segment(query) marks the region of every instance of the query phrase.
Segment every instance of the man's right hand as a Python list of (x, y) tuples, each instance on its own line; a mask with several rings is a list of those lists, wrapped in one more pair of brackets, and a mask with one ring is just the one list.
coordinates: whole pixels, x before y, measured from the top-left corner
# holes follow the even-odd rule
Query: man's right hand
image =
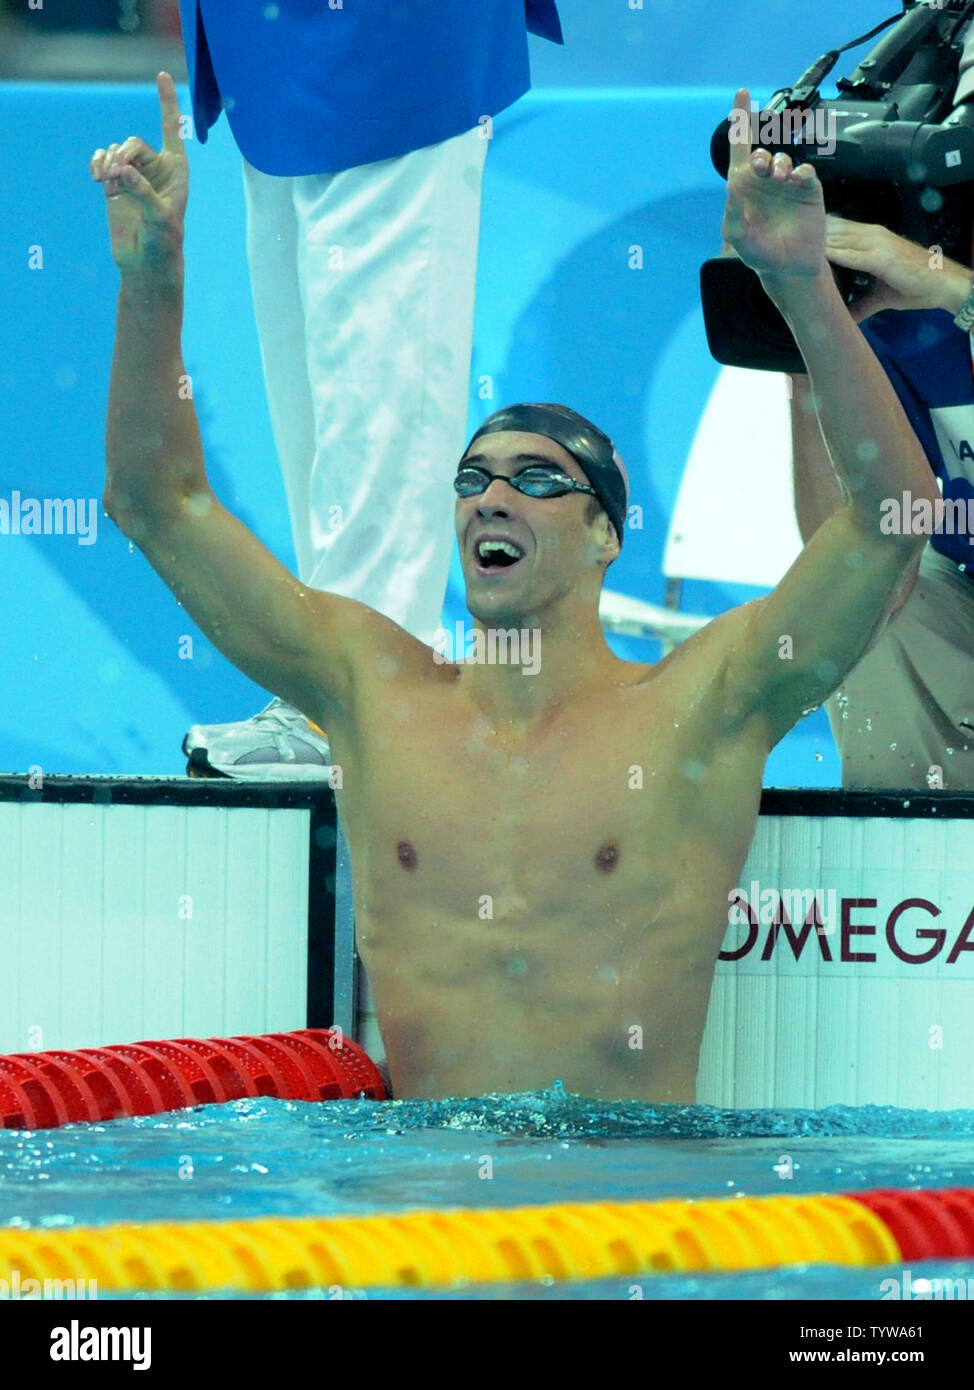
[(113, 259), (123, 275), (149, 272), (169, 274), (181, 266), (185, 211), (188, 193), (188, 165), (184, 144), (179, 133), (180, 113), (171, 74), (162, 71), (156, 78), (162, 115), (163, 145), (159, 153), (135, 135), (94, 153), (89, 164), (93, 179), (104, 184)]
[(959, 311), (971, 288), (971, 271), (957, 262), (944, 257), (940, 267), (932, 263), (932, 250), (898, 235), (878, 224), (869, 224), (830, 215), (826, 218), (826, 255), (833, 264), (871, 273), (877, 281), (867, 294), (850, 306), (852, 317), (858, 322), (885, 309), (914, 310), (944, 309), (954, 314)]

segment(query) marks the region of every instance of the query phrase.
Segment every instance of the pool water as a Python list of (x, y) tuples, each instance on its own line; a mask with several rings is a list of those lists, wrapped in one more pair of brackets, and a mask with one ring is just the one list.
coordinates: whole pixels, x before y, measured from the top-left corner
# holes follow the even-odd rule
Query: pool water
[[(43, 1131), (0, 1131), (0, 1224), (50, 1227), (117, 1222), (351, 1214), (439, 1207), (492, 1207), (594, 1200), (623, 1201), (896, 1188), (974, 1186), (974, 1111), (941, 1112), (835, 1107), (819, 1111), (736, 1111), (586, 1100), (555, 1090), (457, 1101), (337, 1102), (317, 1104), (255, 1099), (97, 1125), (79, 1124)], [(780, 1271), (718, 1275), (630, 1276), (599, 1281), (478, 1286), (449, 1291), (368, 1289), (368, 1298), (687, 1299), (878, 1299), (880, 1282), (900, 1270), (807, 1266)], [(929, 1277), (974, 1278), (974, 1260), (921, 1266)], [(269, 1298), (329, 1297), (328, 1290), (265, 1294)]]

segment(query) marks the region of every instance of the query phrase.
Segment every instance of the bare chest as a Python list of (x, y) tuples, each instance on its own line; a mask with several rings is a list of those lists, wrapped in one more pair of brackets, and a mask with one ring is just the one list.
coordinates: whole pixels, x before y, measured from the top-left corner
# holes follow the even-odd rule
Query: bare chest
[(727, 820), (729, 853), (734, 856), (741, 810), (732, 803), (738, 754), (704, 737), (699, 720), (675, 715), (670, 702), (629, 696), (579, 717), (563, 717), (530, 742), (505, 737), (470, 709), (449, 700), (409, 712), (404, 699), (403, 718), (366, 720), (358, 753), (343, 779), (344, 810), (357, 842), (357, 878), (373, 904), (393, 893), (401, 906), (433, 899), (448, 912), (520, 916), (527, 910), (551, 915), (569, 914), (584, 901), (612, 902), (692, 884), (714, 859), (714, 821)]

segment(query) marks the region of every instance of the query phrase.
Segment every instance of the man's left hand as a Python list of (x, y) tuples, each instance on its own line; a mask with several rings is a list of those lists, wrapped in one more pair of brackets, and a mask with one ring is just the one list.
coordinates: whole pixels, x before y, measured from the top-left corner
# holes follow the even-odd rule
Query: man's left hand
[(831, 263), (873, 274), (876, 282), (869, 292), (849, 307), (857, 322), (885, 309), (908, 310), (946, 309), (954, 315), (958, 312), (971, 288), (971, 271), (959, 263), (933, 254), (938, 248), (928, 248), (908, 240), (880, 225), (863, 223), (828, 214), (826, 221), (826, 255)]

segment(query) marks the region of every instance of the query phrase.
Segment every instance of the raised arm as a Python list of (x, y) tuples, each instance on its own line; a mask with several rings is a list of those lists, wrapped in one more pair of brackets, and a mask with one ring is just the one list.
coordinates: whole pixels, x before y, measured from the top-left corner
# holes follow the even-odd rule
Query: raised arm
[[(812, 165), (793, 169), (790, 157), (732, 142), (724, 236), (755, 271), (790, 326), (804, 358), (824, 440), (841, 492), (840, 505), (809, 539), (804, 550), (772, 594), (740, 609), (726, 681), (728, 705), (735, 718), (763, 720), (771, 746), (833, 691), (879, 631), (925, 544), (925, 536), (881, 532), (882, 502), (906, 493), (934, 502), (939, 496), (929, 465), (887, 377), (840, 297), (825, 258), (825, 213), (821, 186)], [(749, 93), (739, 91), (734, 105), (748, 111)]]
[(173, 79), (163, 72), (157, 79), (165, 139), (160, 153), (136, 137), (93, 154), (91, 176), (105, 187), (112, 250), (121, 278), (107, 426), (107, 478), (103, 504), (111, 517), (138, 546), (204, 632), (227, 657), (257, 683), (287, 699), (319, 723), (349, 708), (357, 663), (367, 652), (414, 641), (391, 621), (355, 601), (308, 588), (298, 582), (216, 498), (207, 481), (198, 424), (180, 347), (183, 301), (183, 220), (187, 198), (188, 170)]

